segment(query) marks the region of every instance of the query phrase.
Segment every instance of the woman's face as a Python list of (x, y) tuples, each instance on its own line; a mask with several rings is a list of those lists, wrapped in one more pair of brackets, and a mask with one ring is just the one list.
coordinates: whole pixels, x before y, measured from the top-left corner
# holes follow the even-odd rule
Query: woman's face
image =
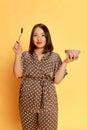
[(39, 48), (44, 48), (44, 47), (46, 43), (46, 39), (45, 34), (43, 30), (41, 28), (37, 27), (38, 28), (35, 28), (33, 36), (33, 41), (36, 47)]

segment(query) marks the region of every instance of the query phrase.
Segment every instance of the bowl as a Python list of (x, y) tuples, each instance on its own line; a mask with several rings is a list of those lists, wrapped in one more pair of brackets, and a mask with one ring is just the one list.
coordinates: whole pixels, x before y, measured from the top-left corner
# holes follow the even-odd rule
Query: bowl
[(80, 50), (72, 49), (68, 49), (64, 51), (66, 52), (65, 53), (69, 54), (68, 55), (72, 54), (76, 57), (78, 57), (80, 53)]

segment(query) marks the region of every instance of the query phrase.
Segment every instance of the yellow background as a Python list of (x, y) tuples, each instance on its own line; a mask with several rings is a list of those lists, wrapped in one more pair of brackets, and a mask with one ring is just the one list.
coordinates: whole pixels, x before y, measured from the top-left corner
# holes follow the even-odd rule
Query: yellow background
[(21, 126), (20, 121), (18, 107), (18, 97), (19, 87), (20, 81), (16, 79), (13, 75), (13, 70), (14, 54), (12, 48), (20, 33), (20, 28), (22, 27), (24, 28), (24, 32), (21, 39), (23, 50), (27, 50), (29, 45), (29, 37), (33, 26), (37, 23), (43, 23), (47, 25), (50, 31), (55, 51), (59, 53), (62, 59), (64, 59), (65, 55), (64, 50), (67, 49), (73, 48), (81, 50), (81, 52), (80, 56), (78, 60), (73, 62), (73, 63), (68, 64), (67, 68), (68, 74), (66, 78), (58, 85), (56, 87), (57, 92), (58, 96), (59, 106), (59, 130), (87, 130), (87, 74), (87, 35), (87, 4), (86, 0), (1, 0), (0, 3), (0, 130), (21, 130)]

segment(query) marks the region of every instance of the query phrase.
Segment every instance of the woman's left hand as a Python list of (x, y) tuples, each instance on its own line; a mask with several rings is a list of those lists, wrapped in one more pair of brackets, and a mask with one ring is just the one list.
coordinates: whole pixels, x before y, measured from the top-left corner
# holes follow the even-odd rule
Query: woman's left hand
[(64, 62), (68, 63), (78, 59), (78, 56), (73, 55), (75, 54), (70, 53), (69, 56), (67, 53), (66, 56), (66, 60), (65, 58)]

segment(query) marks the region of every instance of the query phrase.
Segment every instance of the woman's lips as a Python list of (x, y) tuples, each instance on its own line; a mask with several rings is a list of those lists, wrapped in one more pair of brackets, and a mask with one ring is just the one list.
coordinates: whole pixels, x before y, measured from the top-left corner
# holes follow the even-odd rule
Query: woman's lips
[(42, 42), (37, 42), (37, 44), (42, 44)]

